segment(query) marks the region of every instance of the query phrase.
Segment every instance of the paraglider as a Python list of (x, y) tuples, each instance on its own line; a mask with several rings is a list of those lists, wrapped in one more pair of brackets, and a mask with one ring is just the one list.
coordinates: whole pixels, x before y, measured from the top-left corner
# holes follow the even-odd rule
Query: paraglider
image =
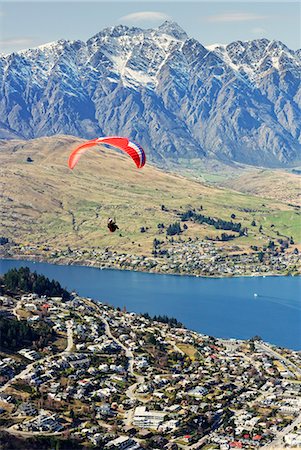
[(69, 156), (68, 165), (70, 169), (74, 169), (79, 160), (83, 153), (84, 153), (91, 147), (104, 144), (121, 150), (128, 154), (136, 164), (137, 168), (141, 168), (145, 165), (146, 159), (145, 153), (143, 149), (139, 144), (132, 141), (127, 138), (115, 136), (109, 136), (107, 137), (102, 137), (90, 140), (79, 146), (75, 148)]
[(118, 229), (119, 229), (118, 225), (116, 224), (116, 220), (111, 218), (110, 219), (109, 217), (107, 226), (110, 231), (110, 232), (114, 232)]
[[(112, 147), (121, 150), (129, 155), (132, 159), (136, 165), (139, 170), (145, 165), (146, 159), (145, 153), (143, 149), (139, 144), (129, 140), (128, 138), (116, 136), (109, 136), (107, 137), (102, 137), (90, 140), (80, 145), (73, 150), (69, 157), (68, 164), (69, 167), (72, 171), (76, 165), (83, 154), (91, 147), (99, 145), (103, 145)], [(119, 228), (115, 219), (108, 218), (107, 228), (113, 233)]]

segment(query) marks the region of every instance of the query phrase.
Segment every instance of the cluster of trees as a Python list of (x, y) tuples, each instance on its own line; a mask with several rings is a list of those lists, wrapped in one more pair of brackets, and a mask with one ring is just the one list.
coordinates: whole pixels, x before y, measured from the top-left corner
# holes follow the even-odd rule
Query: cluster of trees
[(160, 249), (160, 245), (165, 242), (163, 241), (161, 241), (155, 238), (153, 242), (153, 248), (152, 253), (156, 258), (159, 255), (165, 255), (169, 252), (165, 249)]
[(8, 238), (1, 236), (0, 239), (0, 245), (4, 245), (8, 243), (9, 242)]
[(143, 313), (142, 316), (151, 321), (155, 321), (167, 324), (172, 327), (179, 328), (184, 328), (184, 325), (175, 318), (171, 317), (169, 317), (166, 315), (160, 316), (162, 315), (155, 315), (151, 317), (148, 313)]
[(70, 297), (70, 293), (61, 287), (60, 283), (54, 280), (50, 281), (46, 276), (37, 274), (37, 272), (31, 272), (28, 267), (22, 267), (18, 269), (15, 268), (8, 271), (3, 277), (4, 284), (7, 290), (14, 292), (18, 291), (35, 293), (39, 295), (54, 296), (62, 297), (64, 300), (68, 300)]
[(153, 244), (153, 248), (155, 249), (159, 247), (164, 241), (161, 241), (155, 238), (154, 237)]
[(206, 239), (209, 240), (226, 241), (232, 240), (236, 238), (236, 235), (232, 234), (222, 233), (221, 236), (218, 236), (218, 234), (215, 238), (209, 237), (211, 236), (206, 236)]
[(55, 333), (49, 325), (43, 322), (40, 323), (37, 327), (33, 327), (25, 321), (18, 321), (0, 317), (0, 334), (1, 338), (0, 343), (0, 348), (11, 351), (15, 351), (25, 347), (31, 347), (34, 342), (36, 349), (42, 348), (48, 345), (49, 341), (53, 339)]
[(168, 236), (172, 236), (181, 234), (182, 230), (179, 222), (175, 222), (174, 224), (170, 224), (167, 229), (166, 233)]
[(231, 221), (227, 221), (222, 219), (217, 219), (197, 213), (193, 210), (189, 210), (180, 215), (182, 221), (192, 220), (195, 222), (202, 224), (204, 223), (210, 225), (214, 226), (215, 229), (230, 230), (236, 232), (243, 236), (246, 232), (246, 229), (241, 227), (241, 223), (235, 223)]
[(1, 430), (0, 441), (0, 446), (2, 450), (18, 450), (26, 447), (32, 450), (47, 450), (51, 449), (60, 450), (81, 450), (83, 447), (80, 442), (70, 438), (68, 432), (65, 433), (63, 437), (57, 436), (35, 436), (30, 438), (26, 438), (26, 445), (24, 438), (19, 437), (6, 432)]

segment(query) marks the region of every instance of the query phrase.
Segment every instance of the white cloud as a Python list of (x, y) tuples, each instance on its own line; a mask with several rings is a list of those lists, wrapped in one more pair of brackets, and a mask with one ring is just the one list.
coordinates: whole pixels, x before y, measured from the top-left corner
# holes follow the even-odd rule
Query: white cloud
[(0, 47), (19, 46), (25, 46), (30, 45), (34, 42), (32, 38), (22, 37), (19, 38), (15, 38), (0, 40)]
[(139, 12), (133, 13), (123, 16), (118, 20), (131, 22), (152, 21), (162, 21), (170, 19), (170, 18), (171, 17), (166, 14), (161, 12), (151, 11), (143, 11)]
[(230, 13), (226, 13), (217, 15), (209, 16), (207, 17), (207, 21), (210, 22), (222, 22), (227, 23), (236, 22), (245, 22), (250, 21), (261, 20), (265, 18), (265, 16), (263, 16), (251, 13), (237, 12), (234, 12)]

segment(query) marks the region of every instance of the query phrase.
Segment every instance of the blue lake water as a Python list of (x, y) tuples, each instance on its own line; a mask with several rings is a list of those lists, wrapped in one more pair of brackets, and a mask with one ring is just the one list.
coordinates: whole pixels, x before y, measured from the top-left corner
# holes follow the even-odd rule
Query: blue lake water
[(213, 279), (184, 276), (163, 275), (114, 270), (101, 270), (91, 267), (54, 265), (45, 263), (35, 263), (28, 261), (0, 260), (0, 273), (4, 273), (11, 268), (25, 266), (58, 281), (69, 290), (74, 290), (80, 295), (85, 296), (120, 307), (125, 306), (127, 310), (139, 313), (147, 312), (153, 315), (164, 314), (177, 318), (188, 328), (213, 337), (248, 339), (255, 335), (259, 335), (266, 341), (285, 347), (301, 351), (301, 277), (250, 277)]

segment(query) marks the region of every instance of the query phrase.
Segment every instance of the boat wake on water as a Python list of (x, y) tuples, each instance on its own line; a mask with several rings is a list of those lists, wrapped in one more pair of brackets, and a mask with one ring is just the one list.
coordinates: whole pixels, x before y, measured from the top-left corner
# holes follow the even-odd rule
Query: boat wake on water
[(264, 299), (268, 301), (279, 305), (285, 307), (296, 310), (301, 312), (301, 303), (300, 306), (296, 305), (293, 305), (288, 302), (290, 301), (289, 299), (285, 299), (280, 297), (272, 296), (257, 294), (253, 296), (259, 299)]

